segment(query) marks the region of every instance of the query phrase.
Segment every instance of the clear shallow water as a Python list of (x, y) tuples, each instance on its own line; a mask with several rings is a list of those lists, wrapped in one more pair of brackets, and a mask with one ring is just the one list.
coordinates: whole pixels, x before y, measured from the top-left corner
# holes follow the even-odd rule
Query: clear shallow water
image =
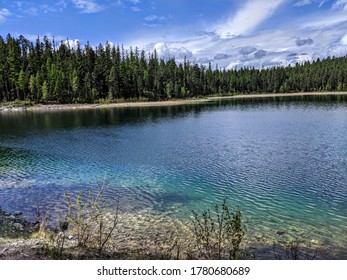
[(26, 218), (34, 219), (36, 208), (52, 211), (61, 210), (64, 206), (63, 190), (74, 193), (89, 186), (108, 185), (109, 189), (106, 195), (111, 204), (119, 197), (122, 211), (136, 212), (149, 209), (160, 214), (185, 219), (190, 216), (191, 210), (207, 209), (227, 197), (231, 205), (240, 206), (245, 218), (249, 232), (260, 232), (266, 236), (278, 237), (277, 232), (285, 232), (285, 236), (317, 240), (327, 246), (346, 247), (347, 229), (347, 103), (303, 100), (293, 101), (286, 99), (274, 101), (270, 100), (240, 101), (223, 100), (201, 104), (168, 107), (108, 109), (61, 112), (8, 112), (0, 114), (0, 208), (9, 211), (24, 211)]

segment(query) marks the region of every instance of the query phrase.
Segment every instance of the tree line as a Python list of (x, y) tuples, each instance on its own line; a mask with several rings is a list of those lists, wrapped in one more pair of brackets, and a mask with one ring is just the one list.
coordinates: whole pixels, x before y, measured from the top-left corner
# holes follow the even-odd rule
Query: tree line
[(187, 98), (207, 96), (219, 94), (223, 95), (232, 94), (296, 92), (327, 91), (347, 91), (347, 56), (338, 58), (333, 57), (284, 67), (276, 67), (260, 69), (250, 68), (242, 68), (229, 70), (193, 63), (186, 59), (178, 63), (174, 57), (166, 60), (159, 58), (155, 50), (151, 53), (140, 51), (137, 47), (126, 50), (121, 46), (113, 46), (107, 43), (94, 48), (88, 43), (83, 47), (78, 44), (74, 49), (67, 42), (57, 43), (45, 37), (32, 42), (23, 36), (15, 37), (8, 34), (5, 39), (0, 35), (0, 101), (26, 100), (36, 102), (79, 103), (91, 103), (123, 99), (128, 100), (162, 100)]

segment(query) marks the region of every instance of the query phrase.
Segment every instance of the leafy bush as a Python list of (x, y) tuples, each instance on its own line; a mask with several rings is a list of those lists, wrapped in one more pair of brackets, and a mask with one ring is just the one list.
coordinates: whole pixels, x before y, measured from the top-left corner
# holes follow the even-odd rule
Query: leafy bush
[(231, 259), (237, 259), (241, 257), (240, 250), (240, 244), (245, 233), (242, 225), (241, 216), (241, 212), (238, 208), (235, 213), (230, 211), (225, 198), (221, 206), (215, 205), (213, 212), (209, 209), (199, 214), (193, 210), (193, 231), (195, 238), (196, 246), (200, 253), (201, 257), (209, 259), (222, 259), (226, 258)]
[(107, 219), (106, 210), (107, 202), (104, 202), (102, 198), (103, 192), (101, 189), (95, 196), (91, 190), (89, 190), (86, 198), (83, 197), (83, 191), (80, 191), (75, 200), (75, 201), (65, 192), (65, 197), (68, 207), (68, 213), (61, 218), (71, 229), (72, 233), (76, 235), (77, 242), (77, 246), (93, 248), (97, 248), (101, 252), (112, 236), (117, 225), (118, 219), (118, 204), (114, 215), (111, 220)]

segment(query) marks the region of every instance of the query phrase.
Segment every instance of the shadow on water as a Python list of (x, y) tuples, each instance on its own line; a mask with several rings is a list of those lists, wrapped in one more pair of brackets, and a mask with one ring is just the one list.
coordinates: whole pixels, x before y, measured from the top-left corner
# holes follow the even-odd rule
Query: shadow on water
[(0, 115), (0, 128), (1, 126), (0, 137), (3, 135), (23, 136), (29, 133), (36, 131), (43, 133), (47, 133), (55, 130), (64, 129), (70, 129), (82, 127), (115, 126), (130, 125), (136, 125), (148, 122), (157, 122), (166, 118), (179, 118), (187, 116), (189, 114), (199, 114), (203, 108), (196, 104), (188, 104), (188, 105), (156, 107), (142, 107), (120, 108), (107, 108), (63, 111), (39, 112), (35, 111), (13, 112), (5, 112)]
[(82, 127), (112, 126), (135, 125), (140, 125), (147, 122), (159, 122), (166, 119), (184, 118), (189, 115), (197, 118), (202, 112), (219, 110), (222, 108), (235, 109), (239, 110), (252, 108), (268, 104), (279, 107), (289, 105), (308, 104), (312, 103), (316, 106), (322, 105), (323, 106), (347, 102), (347, 95), (320, 95), (318, 96), (291, 96), (263, 97), (230, 99), (226, 98), (220, 99), (215, 99), (205, 102), (200, 103), (169, 106), (118, 108), (108, 108), (62, 111), (41, 112), (37, 111), (11, 112), (7, 112), (0, 114), (0, 137), (11, 135), (19, 137), (37, 131), (43, 133), (47, 133), (54, 130), (65, 129), (70, 129)]
[(42, 112), (0, 112), (0, 205), (6, 211), (22, 211), (25, 218), (34, 219), (36, 206), (43, 211), (57, 212), (65, 207), (64, 190), (75, 196), (81, 188), (96, 187), (99, 181), (106, 181), (111, 187), (105, 195), (112, 208), (116, 198), (120, 198), (120, 209), (126, 213), (145, 212), (150, 209), (161, 215), (166, 214), (181, 218), (191, 209), (203, 209), (206, 205), (228, 195), (232, 196), (236, 205), (242, 206), (246, 215), (254, 218), (255, 224), (269, 235), (278, 237), (276, 232), (290, 232), (291, 223), (310, 240), (337, 241), (342, 244), (346, 231), (345, 221), (346, 181), (346, 128), (347, 96), (296, 96), (242, 99), (217, 99), (202, 103), (173, 106), (120, 108)]
[(261, 104), (270, 104), (274, 105), (275, 102), (278, 106), (282, 106), (286, 104), (291, 105), (294, 103), (305, 103), (310, 102), (316, 104), (314, 105), (319, 105), (320, 102), (323, 105), (334, 103), (347, 102), (347, 95), (337, 95), (333, 94), (331, 95), (327, 94), (325, 95), (298, 95), (292, 96), (290, 95), (286, 96), (280, 95), (282, 96), (258, 97), (246, 98), (240, 97), (242, 98), (224, 98), (213, 100), (213, 102), (221, 106), (236, 105), (250, 105), (250, 104), (254, 105), (254, 103)]

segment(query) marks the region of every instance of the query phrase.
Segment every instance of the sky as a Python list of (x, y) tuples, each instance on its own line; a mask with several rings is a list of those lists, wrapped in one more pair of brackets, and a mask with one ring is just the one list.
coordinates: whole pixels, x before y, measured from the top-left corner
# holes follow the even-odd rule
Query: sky
[(131, 46), (148, 51), (156, 49), (160, 58), (181, 60), (185, 57), (191, 62), (206, 65), (210, 63), (219, 67), (228, 69), (244, 67), (252, 67), (259, 68), (292, 64), (324, 58), (328, 56), (347, 56), (347, 0), (220, 0), (52, 0), (44, 1), (40, 0), (24, 1), (0, 0), (0, 35), (4, 37), (9, 33), (14, 36), (22, 35), (31, 40), (45, 36), (54, 37), (56, 41), (68, 40), (73, 48), (78, 40), (83, 45), (89, 42), (93, 46), (106, 42), (123, 45), (127, 48)]

